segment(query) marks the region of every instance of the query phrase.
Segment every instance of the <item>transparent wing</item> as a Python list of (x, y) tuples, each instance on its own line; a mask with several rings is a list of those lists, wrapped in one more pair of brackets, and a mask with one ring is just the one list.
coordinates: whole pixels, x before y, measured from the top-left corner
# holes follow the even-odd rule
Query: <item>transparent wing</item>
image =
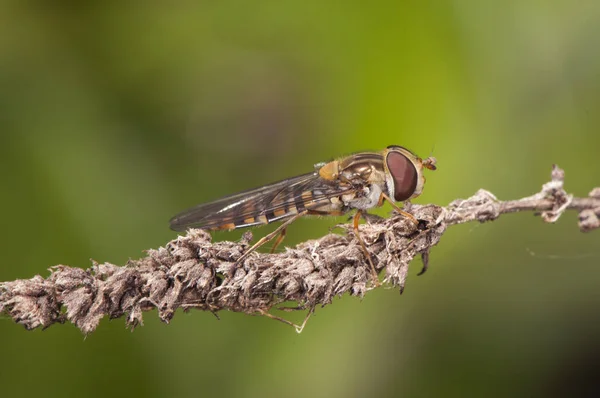
[(344, 187), (321, 178), (316, 172), (313, 172), (235, 194), (210, 202), (198, 205), (179, 214), (172, 218), (170, 222), (171, 229), (179, 231), (189, 228), (213, 229), (232, 229), (273, 222), (290, 217), (299, 212), (320, 205), (332, 198), (355, 190), (351, 188)]

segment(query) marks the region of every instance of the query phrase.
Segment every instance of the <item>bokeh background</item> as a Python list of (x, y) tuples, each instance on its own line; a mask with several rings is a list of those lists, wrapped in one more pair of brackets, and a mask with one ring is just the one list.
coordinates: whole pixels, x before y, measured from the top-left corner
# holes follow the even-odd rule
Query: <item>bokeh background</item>
[[(410, 1), (388, 2), (261, 1), (141, 2), (54, 2), (6, 0), (0, 7), (0, 201), (1, 221), (0, 281), (48, 274), (47, 267), (58, 264), (89, 267), (89, 258), (121, 264), (176, 237), (167, 224), (173, 214), (197, 203), (311, 170), (314, 163), (352, 152), (399, 144), (440, 161), (417, 202), (445, 204), (485, 187), (506, 200), (533, 194), (548, 180), (553, 162), (565, 169), (567, 190), (582, 197), (600, 183), (598, 152), (600, 145), (600, 5), (599, 1)], [(301, 335), (281, 323), (235, 313), (222, 313), (220, 322), (205, 312), (178, 313), (170, 325), (161, 324), (154, 311), (146, 314), (144, 326), (130, 334), (122, 319), (103, 321), (97, 331), (86, 338), (71, 324), (28, 332), (6, 318), (0, 318), (0, 388), (3, 396), (194, 396), (304, 396), (506, 397), (598, 396), (600, 392), (600, 232), (581, 234), (572, 212), (551, 226), (529, 214), (509, 215), (493, 223), (452, 227), (432, 253), (430, 272), (418, 278), (419, 262), (413, 264), (403, 296), (395, 289), (378, 289), (361, 300), (345, 296), (317, 312)], [(344, 218), (299, 220), (288, 232), (287, 246), (322, 235)], [(239, 232), (214, 234), (216, 240), (240, 238)], [(255, 230), (255, 235), (269, 232), (267, 227)]]

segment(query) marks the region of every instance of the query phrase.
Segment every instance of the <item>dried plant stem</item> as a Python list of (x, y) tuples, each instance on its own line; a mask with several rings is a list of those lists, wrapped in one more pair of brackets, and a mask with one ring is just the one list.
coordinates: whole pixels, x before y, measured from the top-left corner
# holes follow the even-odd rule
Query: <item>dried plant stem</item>
[[(126, 315), (126, 323), (132, 328), (142, 323), (142, 312), (156, 308), (161, 321), (169, 322), (179, 307), (185, 310), (193, 308), (214, 312), (227, 310), (267, 316), (292, 324), (268, 312), (274, 307), (290, 301), (296, 302), (299, 309), (308, 309), (308, 316), (318, 306), (330, 304), (334, 297), (347, 293), (361, 297), (374, 285), (372, 270), (350, 225), (343, 224), (346, 235), (329, 234), (319, 239), (307, 241), (278, 254), (252, 253), (239, 264), (235, 262), (248, 250), (251, 233), (246, 233), (240, 242), (211, 242), (211, 236), (203, 230), (192, 230), (156, 250), (149, 250), (147, 256), (123, 266), (95, 263), (87, 270), (60, 265), (51, 268), (49, 276), (0, 283), (0, 311), (29, 329), (70, 321), (86, 334), (94, 331), (103, 317), (117, 318)], [(403, 289), (410, 261), (417, 255), (421, 254), (426, 269), (431, 248), (437, 244), (448, 226), (473, 221), (491, 221), (503, 214), (524, 211), (538, 212), (545, 222), (555, 222), (565, 210), (578, 210), (580, 230), (586, 232), (600, 227), (600, 188), (594, 188), (587, 198), (574, 198), (563, 190), (564, 171), (554, 166), (551, 180), (535, 195), (517, 200), (500, 201), (488, 191), (481, 190), (468, 199), (454, 201), (445, 207), (433, 205), (408, 205), (404, 208), (420, 220), (419, 227), (397, 213), (390, 218), (370, 220), (360, 228), (360, 234), (373, 260), (376, 272), (384, 275), (383, 282)]]

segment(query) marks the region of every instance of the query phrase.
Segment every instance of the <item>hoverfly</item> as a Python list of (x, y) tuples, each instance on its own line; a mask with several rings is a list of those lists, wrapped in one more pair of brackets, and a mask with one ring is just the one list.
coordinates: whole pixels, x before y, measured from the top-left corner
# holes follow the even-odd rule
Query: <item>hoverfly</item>
[(278, 235), (272, 251), (277, 247), (284, 237), (287, 226), (304, 215), (342, 215), (353, 209), (357, 210), (354, 219), (354, 230), (376, 276), (375, 269), (364, 244), (358, 233), (358, 227), (361, 216), (369, 209), (381, 206), (386, 200), (398, 211), (416, 223), (416, 219), (396, 206), (394, 202), (404, 202), (421, 194), (425, 181), (422, 168), (435, 170), (436, 159), (432, 157), (423, 160), (407, 149), (400, 146), (389, 146), (382, 151), (357, 153), (328, 162), (315, 164), (314, 171), (257, 188), (224, 197), (208, 203), (198, 205), (175, 216), (170, 220), (170, 228), (179, 232), (189, 228), (198, 228), (208, 230), (228, 230), (272, 223), (276, 221), (284, 221), (278, 228), (258, 241), (237, 260), (238, 264), (252, 252)]

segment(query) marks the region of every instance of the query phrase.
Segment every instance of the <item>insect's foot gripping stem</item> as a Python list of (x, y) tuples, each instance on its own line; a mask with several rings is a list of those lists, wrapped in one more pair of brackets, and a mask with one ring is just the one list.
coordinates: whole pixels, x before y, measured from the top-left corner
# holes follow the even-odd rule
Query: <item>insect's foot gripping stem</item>
[(375, 267), (370, 254), (367, 249), (365, 244), (360, 235), (358, 227), (360, 219), (362, 215), (362, 211), (358, 210), (354, 217), (353, 223), (353, 227), (355, 235), (369, 263), (371, 269), (372, 275), (372, 280), (374, 287), (378, 287), (381, 285), (378, 274)]
[(396, 209), (400, 214), (407, 218), (416, 226), (420, 225), (419, 224), (419, 221), (411, 214), (407, 212), (400, 209)]

